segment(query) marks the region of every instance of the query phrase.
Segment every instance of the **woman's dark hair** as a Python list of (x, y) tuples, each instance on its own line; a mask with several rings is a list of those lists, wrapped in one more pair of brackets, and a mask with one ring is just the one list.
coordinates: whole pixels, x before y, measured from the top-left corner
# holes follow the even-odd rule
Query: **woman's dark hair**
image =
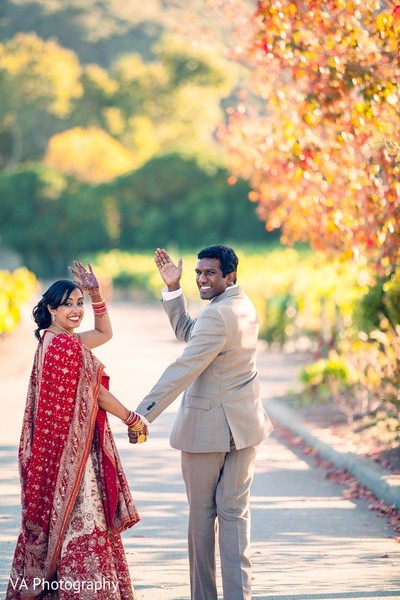
[[(237, 256), (231, 247), (223, 245), (212, 245), (202, 249), (198, 254), (198, 259), (206, 258), (210, 258), (219, 259), (223, 277), (226, 277), (230, 273), (237, 271), (238, 263), (238, 258)], [(236, 283), (236, 279), (235, 277), (234, 283)]]
[(50, 326), (52, 321), (50, 312), (48, 306), (54, 309), (61, 305), (65, 304), (74, 289), (79, 289), (83, 293), (82, 289), (80, 287), (75, 281), (67, 280), (58, 280), (52, 284), (44, 294), (38, 304), (34, 307), (32, 312), (34, 320), (38, 327), (34, 333), (37, 339), (41, 341), (40, 331)]

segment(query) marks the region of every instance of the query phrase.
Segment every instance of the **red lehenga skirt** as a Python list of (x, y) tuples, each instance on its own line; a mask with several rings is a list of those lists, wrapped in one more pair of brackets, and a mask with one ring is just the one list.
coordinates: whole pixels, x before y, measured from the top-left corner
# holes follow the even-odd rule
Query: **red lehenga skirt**
[(6, 600), (20, 600), (33, 598), (51, 600), (134, 600), (134, 594), (120, 534), (125, 529), (135, 524), (139, 519), (105, 413), (97, 407), (97, 397), (100, 384), (108, 385), (103, 373), (103, 366), (80, 341), (61, 334), (49, 343), (39, 378), (38, 353), (36, 354), (29, 387), (19, 451), (22, 498), (22, 525), (17, 544), (7, 592)]
[(37, 589), (44, 592), (43, 600), (74, 600), (78, 598), (86, 600), (136, 600), (120, 534), (112, 534), (106, 524), (99, 485), (98, 459), (95, 452), (91, 451), (87, 463), (79, 492), (66, 529), (55, 576), (52, 582), (37, 581)]

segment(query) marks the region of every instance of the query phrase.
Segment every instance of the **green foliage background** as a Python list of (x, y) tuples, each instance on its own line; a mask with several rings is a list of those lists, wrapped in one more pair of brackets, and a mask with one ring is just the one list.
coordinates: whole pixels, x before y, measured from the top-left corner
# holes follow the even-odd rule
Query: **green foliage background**
[[(400, 287), (398, 270), (385, 280), (377, 280), (360, 265), (329, 262), (322, 255), (278, 247), (277, 236), (267, 233), (248, 199), (248, 182), (234, 179), (227, 170), (217, 133), (226, 116), (224, 110), (241, 102), (239, 91), (243, 70), (215, 50), (224, 44), (226, 32), (215, 21), (213, 45), (190, 43), (175, 33), (171, 15), (179, 18), (179, 8), (170, 13), (167, 2), (152, 0), (140, 3), (121, 0), (1, 0), (0, 15), (0, 257), (11, 249), (29, 271), (9, 273), (1, 262), (0, 334), (10, 332), (18, 321), (20, 305), (35, 286), (35, 275), (43, 280), (66, 276), (66, 265), (74, 259), (92, 259), (105, 278), (112, 277), (115, 293), (128, 298), (132, 293), (148, 299), (159, 295), (159, 281), (151, 259), (155, 246), (163, 246), (190, 265), (196, 250), (210, 243), (228, 243), (237, 248), (241, 259), (240, 281), (254, 301), (260, 314), (262, 336), (270, 343), (282, 344), (307, 338), (318, 361), (314, 369), (304, 375), (304, 383), (312, 390), (316, 380), (354, 412), (358, 406), (370, 407), (379, 399), (390, 410), (400, 405), (399, 358)], [(182, 6), (182, 20), (188, 9), (197, 21), (197, 31), (207, 17), (204, 1), (190, 0)], [(183, 285), (192, 298), (197, 296), (189, 267)], [(115, 146), (112, 154), (107, 154), (99, 144), (99, 132)], [(56, 139), (62, 151), (54, 159), (51, 150)], [(65, 137), (73, 133), (69, 147)]]
[[(230, 180), (215, 136), (217, 127), (224, 120), (222, 106), (233, 99), (241, 70), (206, 46), (191, 45), (172, 32), (170, 14), (163, 2), (151, 0), (142, 7), (113, 0), (105, 4), (97, 0), (54, 2), (50, 0), (4, 0), (0, 22), (0, 80), (2, 87), (0, 114), (0, 246), (14, 250), (25, 265), (41, 278), (59, 277), (69, 261), (86, 253), (114, 249), (152, 251), (156, 245), (174, 245), (183, 249), (230, 240), (237, 243), (270, 241), (278, 237), (267, 233), (248, 198), (247, 182)], [(109, 161), (118, 162), (118, 155), (101, 158), (102, 148), (96, 149), (97, 138), (91, 132), (101, 130), (131, 156), (131, 168), (115, 177), (108, 174)], [(75, 146), (65, 146), (54, 165), (48, 158), (52, 140), (66, 132), (75, 132)], [(192, 1), (191, 6), (201, 21), (201, 4)], [(93, 137), (90, 156), (82, 140)]]

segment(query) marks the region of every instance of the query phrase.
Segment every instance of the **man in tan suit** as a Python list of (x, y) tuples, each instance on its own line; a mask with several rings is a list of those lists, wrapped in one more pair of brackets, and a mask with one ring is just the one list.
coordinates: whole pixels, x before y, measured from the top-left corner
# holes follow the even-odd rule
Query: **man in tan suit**
[[(189, 503), (189, 522), (188, 537), (191, 591), (191, 600), (217, 600), (215, 551), (216, 531), (218, 535), (224, 600), (251, 600), (250, 525), (249, 505), (251, 484), (258, 445), (267, 438), (272, 429), (271, 423), (262, 406), (256, 368), (256, 350), (258, 331), (258, 321), (254, 306), (236, 283), (238, 258), (228, 246), (214, 245), (200, 251), (195, 272), (201, 298), (210, 302), (197, 319), (192, 319), (187, 312), (185, 300), (180, 287), (182, 260), (175, 265), (165, 250), (157, 249), (155, 255), (156, 264), (167, 287), (163, 292), (163, 305), (177, 338), (187, 342), (182, 355), (166, 369), (161, 378), (135, 410), (151, 423), (184, 390), (184, 396), (171, 435), (171, 446), (182, 451), (182, 471)], [(130, 442), (136, 443), (135, 436), (131, 431)]]

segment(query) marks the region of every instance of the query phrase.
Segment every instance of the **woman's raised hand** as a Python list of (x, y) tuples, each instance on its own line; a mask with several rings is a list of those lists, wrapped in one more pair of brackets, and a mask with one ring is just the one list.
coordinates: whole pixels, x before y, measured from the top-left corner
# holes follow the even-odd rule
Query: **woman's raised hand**
[(98, 292), (99, 288), (99, 284), (97, 279), (90, 264), (88, 264), (88, 270), (78, 261), (74, 261), (75, 269), (68, 267), (69, 270), (74, 276), (77, 280), (77, 283), (86, 291), (90, 294)]

